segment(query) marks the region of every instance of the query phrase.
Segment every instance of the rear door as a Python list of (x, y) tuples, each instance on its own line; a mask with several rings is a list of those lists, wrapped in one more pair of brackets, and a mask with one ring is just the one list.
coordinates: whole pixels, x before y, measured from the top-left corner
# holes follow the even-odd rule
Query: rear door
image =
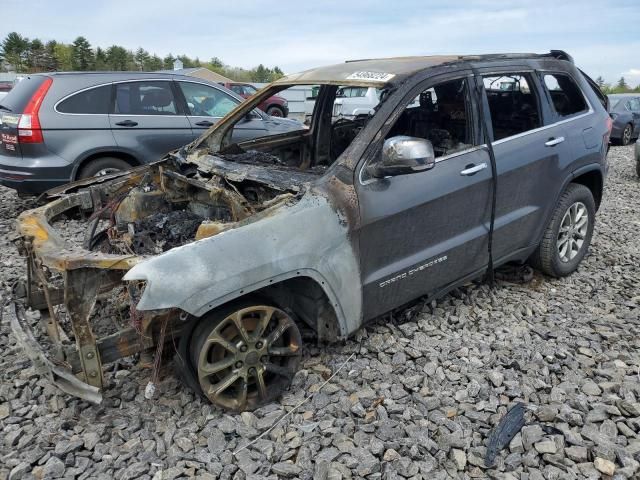
[[(193, 132), (193, 139), (197, 138), (238, 105), (240, 101), (217, 87), (201, 83), (181, 80), (176, 82), (185, 101), (188, 118)], [(265, 123), (260, 114), (253, 112), (249, 116), (235, 126), (232, 135), (232, 142), (240, 142), (267, 135), (267, 129)]]
[(109, 116), (110, 124), (116, 142), (118, 146), (133, 153), (144, 161), (149, 162), (159, 159), (168, 152), (185, 145), (191, 141), (193, 137), (191, 126), (180, 104), (177, 99), (172, 80), (145, 80), (114, 83), (114, 101), (112, 112)]
[(493, 247), (493, 258), (498, 261), (514, 257), (536, 243), (546, 222), (547, 216), (565, 177), (562, 173), (571, 158), (570, 142), (562, 124), (554, 123), (546, 96), (535, 73), (526, 67), (521, 69), (481, 74), (480, 80), (484, 84), (487, 120), (492, 129), (498, 179)]

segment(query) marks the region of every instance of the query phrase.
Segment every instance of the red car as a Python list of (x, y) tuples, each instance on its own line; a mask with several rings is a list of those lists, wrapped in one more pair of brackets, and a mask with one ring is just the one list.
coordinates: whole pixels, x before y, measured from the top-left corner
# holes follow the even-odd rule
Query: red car
[[(278, 117), (287, 117), (289, 112), (287, 100), (279, 96), (275, 95), (266, 99), (265, 101), (258, 105), (258, 108), (271, 116)], [(231, 90), (244, 98), (247, 98), (255, 94), (258, 90), (252, 84), (233, 82), (235, 83), (222, 83), (223, 86)]]

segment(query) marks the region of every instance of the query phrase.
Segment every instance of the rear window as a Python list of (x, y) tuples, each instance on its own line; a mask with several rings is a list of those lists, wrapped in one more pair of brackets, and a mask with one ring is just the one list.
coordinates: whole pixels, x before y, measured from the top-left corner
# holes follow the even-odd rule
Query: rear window
[(105, 85), (80, 92), (70, 97), (58, 104), (56, 108), (58, 112), (62, 113), (81, 114), (108, 114), (109, 110), (111, 95), (111, 85)]
[(0, 101), (0, 105), (5, 108), (1, 110), (8, 110), (12, 113), (19, 114), (23, 113), (24, 110), (29, 101), (38, 88), (45, 80), (47, 76), (41, 75), (35, 75), (26, 77), (15, 85), (13, 89), (3, 98)]
[(605, 110), (609, 110), (609, 99), (602, 91), (595, 81), (589, 77), (586, 73), (581, 70), (579, 70), (591, 88), (598, 98), (598, 99), (605, 109)]
[(570, 76), (563, 74), (544, 74), (544, 82), (550, 94), (556, 112), (562, 117), (567, 117), (587, 110), (588, 108), (581, 90), (576, 84)]
[(171, 83), (167, 81), (152, 81), (146, 82), (136, 82), (117, 84), (116, 89), (115, 114), (143, 115), (173, 115), (177, 114), (177, 109), (176, 102), (171, 87)]

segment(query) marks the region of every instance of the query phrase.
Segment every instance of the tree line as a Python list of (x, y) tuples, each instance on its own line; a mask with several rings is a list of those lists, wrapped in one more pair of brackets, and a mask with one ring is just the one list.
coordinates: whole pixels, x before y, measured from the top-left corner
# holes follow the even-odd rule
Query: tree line
[(105, 49), (98, 46), (94, 48), (84, 36), (78, 36), (71, 45), (52, 40), (45, 43), (39, 39), (30, 39), (15, 32), (10, 32), (0, 43), (0, 70), (11, 68), (18, 73), (34, 73), (46, 71), (144, 71), (173, 70), (175, 60), (181, 60), (184, 68), (205, 67), (235, 81), (260, 82), (271, 82), (285, 75), (279, 67), (269, 68), (261, 64), (252, 69), (229, 66), (217, 57), (213, 57), (207, 62), (202, 62), (198, 57), (194, 59), (184, 55), (168, 55), (163, 58), (140, 47), (135, 52), (118, 45), (113, 45)]
[(595, 81), (603, 92), (603, 93), (607, 94), (624, 93), (640, 93), (640, 83), (634, 88), (630, 87), (623, 75), (615, 84), (609, 84), (604, 81), (603, 77), (599, 76)]

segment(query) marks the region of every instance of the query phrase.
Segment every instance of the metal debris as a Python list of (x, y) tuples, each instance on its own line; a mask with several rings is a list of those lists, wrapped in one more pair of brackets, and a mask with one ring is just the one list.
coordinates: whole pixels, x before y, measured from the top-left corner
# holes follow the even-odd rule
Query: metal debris
[(485, 466), (489, 467), (493, 466), (497, 455), (502, 449), (506, 447), (525, 424), (524, 414), (526, 410), (525, 403), (516, 403), (500, 421), (496, 427), (490, 432), (485, 459)]

